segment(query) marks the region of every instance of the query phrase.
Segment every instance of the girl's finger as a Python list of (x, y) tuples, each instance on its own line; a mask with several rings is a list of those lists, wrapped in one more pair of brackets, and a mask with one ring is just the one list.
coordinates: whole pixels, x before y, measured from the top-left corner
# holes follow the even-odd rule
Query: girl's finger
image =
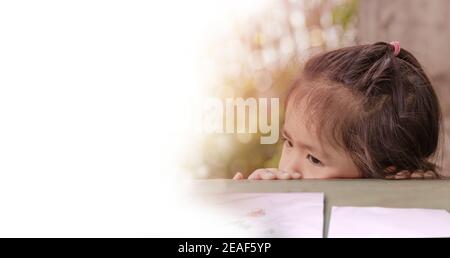
[(275, 173), (277, 179), (282, 180), (287, 180), (291, 179), (291, 177), (290, 173), (288, 173), (283, 171), (279, 171)]
[(272, 172), (268, 170), (264, 170), (266, 171), (260, 173), (260, 175), (261, 179), (266, 180), (272, 180), (276, 179), (276, 177), (275, 173)]
[(401, 171), (397, 173), (396, 173), (394, 178), (397, 179), (401, 180), (402, 179), (409, 179), (411, 175), (411, 172), (407, 170), (403, 170)]
[(240, 180), (244, 179), (244, 177), (242, 173), (241, 172), (237, 172), (233, 178), (233, 180)]
[(250, 180), (270, 180), (277, 179), (277, 178), (276, 174), (278, 173), (278, 169), (276, 168), (262, 168), (254, 171), (248, 178)]
[(396, 168), (395, 166), (390, 166), (386, 168), (385, 171), (387, 173), (395, 173), (397, 169)]
[(292, 179), (299, 179), (303, 176), (299, 173), (297, 172), (291, 172), (293, 173), (290, 173)]
[(261, 173), (265, 172), (265, 169), (258, 169), (254, 171), (248, 178), (250, 180), (259, 180), (263, 179), (261, 177)]
[(426, 171), (424, 174), (424, 178), (427, 179), (435, 179), (439, 177), (435, 174), (436, 173), (430, 170)]
[(412, 172), (411, 177), (411, 179), (423, 179), (424, 177), (424, 171), (422, 170), (419, 170)]

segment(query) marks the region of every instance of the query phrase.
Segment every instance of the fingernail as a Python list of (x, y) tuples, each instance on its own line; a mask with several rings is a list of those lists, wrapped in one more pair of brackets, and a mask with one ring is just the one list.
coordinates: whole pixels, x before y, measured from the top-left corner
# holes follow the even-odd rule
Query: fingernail
[(295, 178), (300, 178), (301, 176), (301, 174), (296, 172), (294, 172), (293, 174), (292, 172), (292, 177)]
[(430, 170), (428, 172), (427, 170), (424, 174), (424, 178), (427, 179), (433, 179), (437, 178), (436, 173)]
[(234, 180), (238, 180), (243, 179), (243, 174), (239, 172), (238, 173), (237, 172), (233, 178)]
[(269, 176), (274, 174), (270, 171), (265, 171), (264, 174)]
[(385, 171), (388, 173), (394, 173), (396, 171), (396, 167), (394, 166), (391, 166), (387, 167)]
[(403, 170), (399, 172), (395, 175), (395, 179), (406, 179), (410, 178), (411, 172), (406, 170)]
[(416, 171), (418, 172), (414, 172), (411, 174), (411, 178), (414, 179), (422, 179), (424, 176), (423, 171)]
[(278, 174), (278, 179), (290, 179), (290, 174), (286, 172), (280, 172), (279, 176)]

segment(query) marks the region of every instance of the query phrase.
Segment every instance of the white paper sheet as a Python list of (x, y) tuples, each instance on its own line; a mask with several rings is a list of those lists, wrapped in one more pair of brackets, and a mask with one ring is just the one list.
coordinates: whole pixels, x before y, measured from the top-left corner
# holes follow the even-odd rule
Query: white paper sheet
[(228, 212), (227, 222), (230, 227), (230, 230), (234, 230), (236, 237), (304, 237), (321, 238), (323, 235), (324, 193), (234, 193), (221, 196), (219, 206)]
[(417, 237), (450, 237), (450, 215), (446, 210), (432, 209), (414, 209), (367, 207), (332, 207), (328, 237), (332, 238), (351, 237), (404, 237), (408, 238)]

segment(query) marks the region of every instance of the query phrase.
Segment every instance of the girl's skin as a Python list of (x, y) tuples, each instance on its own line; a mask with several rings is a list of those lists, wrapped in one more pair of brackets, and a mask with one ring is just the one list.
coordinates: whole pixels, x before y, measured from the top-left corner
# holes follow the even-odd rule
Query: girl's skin
[[(285, 138), (279, 168), (269, 168), (259, 169), (250, 174), (249, 179), (287, 179), (368, 178), (405, 179), (440, 178), (434, 171), (439, 167), (431, 160), (438, 149), (439, 130), (441, 122), (441, 113), (438, 99), (428, 78), (416, 58), (409, 52), (401, 48), (398, 42), (387, 43), (379, 42), (369, 45), (361, 45), (329, 51), (310, 58), (303, 66), (298, 80), (294, 81), (289, 92), (285, 121), (282, 133)], [(334, 134), (342, 131), (342, 142), (335, 144), (334, 139), (339, 140)], [(338, 123), (337, 131), (325, 131), (337, 129), (326, 126), (334, 122)], [(309, 94), (296, 99), (289, 94)], [(233, 179), (244, 179), (243, 174), (238, 172)], [(401, 170), (401, 167), (418, 169), (414, 171)], [(330, 142), (323, 137), (317, 135), (332, 136)], [(424, 171), (418, 168), (428, 168), (432, 170)], [(315, 89), (319, 91), (309, 91)]]
[[(281, 158), (278, 169), (274, 168), (258, 169), (251, 174), (248, 179), (265, 179), (269, 180), (274, 179), (316, 179), (339, 178), (360, 178), (361, 175), (349, 155), (341, 149), (338, 149), (325, 142), (321, 142), (315, 133), (307, 129), (303, 115), (304, 105), (302, 100), (294, 109), (292, 104), (288, 103), (285, 123), (282, 130), (282, 134), (284, 141)], [(235, 175), (234, 179), (243, 179), (243, 174), (239, 172)]]
[[(326, 142), (321, 142), (315, 133), (311, 130), (307, 129), (303, 115), (305, 107), (302, 100), (294, 109), (292, 103), (288, 103), (285, 123), (282, 130), (282, 134), (284, 141), (281, 158), (279, 164), (279, 168), (264, 168), (256, 170), (247, 178), (251, 180), (271, 180), (278, 179), (282, 180), (295, 179), (319, 179), (342, 178), (362, 178), (361, 174), (349, 155), (342, 149), (336, 147)], [(387, 167), (386, 172), (391, 174), (387, 175), (385, 179), (429, 179), (436, 178), (435, 172), (430, 171), (416, 171), (412, 173), (408, 171), (396, 171), (395, 167)], [(232, 178), (236, 180), (244, 179), (243, 173), (239, 172)]]

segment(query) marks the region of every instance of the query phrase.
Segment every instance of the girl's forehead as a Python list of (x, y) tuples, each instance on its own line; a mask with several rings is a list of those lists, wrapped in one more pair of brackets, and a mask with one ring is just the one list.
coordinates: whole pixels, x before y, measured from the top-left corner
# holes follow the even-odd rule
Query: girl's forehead
[[(287, 107), (285, 117), (283, 128), (289, 133), (298, 135), (299, 133), (303, 137), (313, 138), (318, 140), (314, 124), (314, 119), (310, 119), (307, 111), (306, 113), (306, 105), (304, 100), (300, 100), (296, 103), (288, 103)], [(289, 102), (295, 102), (293, 100)]]
[(299, 116), (301, 116), (304, 111), (306, 107), (306, 104), (304, 98), (304, 94), (300, 94), (300, 90), (296, 89), (293, 89), (286, 100), (286, 106), (285, 104), (286, 112), (286, 117), (290, 115), (290, 116), (294, 115)]
[(311, 119), (311, 113), (307, 108), (307, 102), (306, 98), (299, 97), (298, 93), (291, 97), (287, 103), (286, 107), (285, 120), (285, 124), (289, 123), (291, 127), (292, 126), (306, 126), (310, 131), (314, 126), (314, 119)]
[(338, 113), (340, 109), (343, 113), (345, 108), (339, 108), (341, 105), (334, 98), (336, 97), (329, 91), (322, 95), (323, 91), (306, 91), (301, 89), (292, 91), (291, 94), (287, 100), (285, 113), (284, 126), (285, 130), (292, 135), (293, 138), (308, 138), (312, 140), (322, 148), (331, 152), (339, 153), (346, 152), (343, 148), (341, 137), (342, 131), (342, 123), (339, 122), (340, 117), (346, 115)]

